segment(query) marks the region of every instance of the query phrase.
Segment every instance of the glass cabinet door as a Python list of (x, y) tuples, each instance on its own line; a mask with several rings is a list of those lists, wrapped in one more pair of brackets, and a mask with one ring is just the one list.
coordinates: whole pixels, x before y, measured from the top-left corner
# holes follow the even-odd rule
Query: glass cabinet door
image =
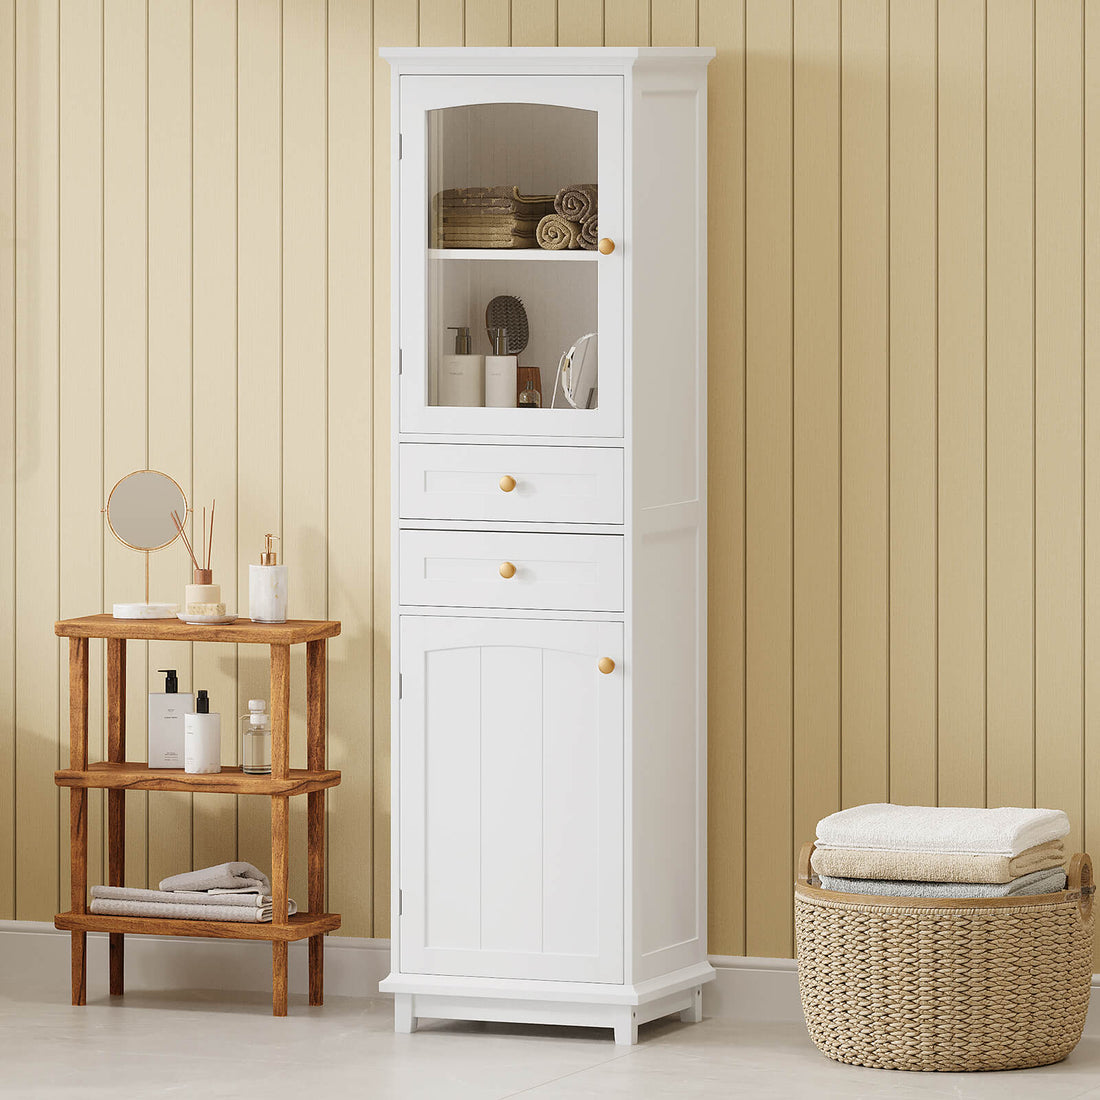
[(462, 435), (612, 437), (623, 434), (623, 81), (618, 76), (403, 76), (400, 93), (401, 140), (398, 205), (400, 293), (399, 421), (402, 432)]

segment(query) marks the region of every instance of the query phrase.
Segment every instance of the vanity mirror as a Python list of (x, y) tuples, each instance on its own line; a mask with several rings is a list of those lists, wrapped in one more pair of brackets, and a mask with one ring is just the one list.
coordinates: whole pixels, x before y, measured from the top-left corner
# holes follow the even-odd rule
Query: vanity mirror
[(170, 545), (181, 535), (173, 519), (173, 512), (185, 518), (189, 509), (184, 491), (173, 478), (159, 471), (145, 469), (132, 472), (118, 481), (109, 494), (105, 511), (108, 527), (122, 545), (145, 554), (145, 601), (140, 603), (117, 603), (112, 606), (114, 618), (140, 619), (174, 618), (178, 610), (176, 603), (151, 603), (149, 597), (149, 555)]

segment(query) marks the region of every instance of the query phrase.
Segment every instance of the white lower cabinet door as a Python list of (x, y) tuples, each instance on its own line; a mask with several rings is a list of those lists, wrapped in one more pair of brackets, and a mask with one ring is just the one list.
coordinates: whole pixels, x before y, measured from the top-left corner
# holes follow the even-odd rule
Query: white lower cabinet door
[[(400, 626), (399, 780), (400, 850), (400, 965), (403, 972), (612, 983), (623, 981), (623, 734), (624, 679), (622, 623), (405, 615)], [(601, 659), (614, 661), (614, 668), (602, 672)]]

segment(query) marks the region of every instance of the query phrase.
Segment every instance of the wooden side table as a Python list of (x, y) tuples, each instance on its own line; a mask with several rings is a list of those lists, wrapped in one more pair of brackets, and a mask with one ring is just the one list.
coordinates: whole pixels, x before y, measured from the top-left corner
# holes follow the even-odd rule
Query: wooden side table
[[(89, 931), (109, 932), (110, 994), (123, 994), (125, 933), (214, 937), (271, 941), (273, 962), (273, 1015), (286, 1016), (288, 945), (292, 940), (309, 939), (309, 1005), (323, 1004), (323, 935), (340, 927), (340, 915), (324, 912), (325, 858), (325, 791), (340, 783), (340, 772), (326, 769), (326, 723), (327, 639), (341, 633), (338, 621), (291, 620), (277, 625), (242, 620), (221, 626), (192, 626), (176, 620), (122, 620), (103, 614), (56, 622), (55, 635), (69, 638), (70, 694), (70, 767), (54, 773), (56, 784), (71, 789), (71, 910), (55, 916), (55, 927), (72, 932), (72, 1004), (86, 1003), (86, 936)], [(101, 788), (108, 790), (108, 885), (124, 886), (125, 846), (125, 790), (142, 790), (265, 795), (271, 798), (273, 920), (269, 923), (177, 920), (90, 914), (87, 901), (88, 789)], [(224, 767), (220, 773), (192, 775), (176, 769), (157, 769), (126, 759), (126, 643), (128, 639), (267, 644), (271, 647), (270, 706), (272, 729), (272, 774), (247, 775), (238, 767)], [(88, 639), (105, 638), (107, 646), (107, 762), (88, 763)], [(303, 793), (308, 799), (308, 910), (288, 917), (289, 798)], [(307, 769), (289, 768), (290, 646), (301, 642), (307, 645)]]

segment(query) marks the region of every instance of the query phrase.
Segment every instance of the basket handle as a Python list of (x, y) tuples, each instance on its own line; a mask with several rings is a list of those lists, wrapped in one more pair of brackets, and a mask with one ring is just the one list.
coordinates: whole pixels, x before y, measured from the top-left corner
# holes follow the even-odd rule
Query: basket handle
[(812, 885), (811, 880), (812, 873), (811, 866), (811, 857), (815, 847), (815, 843), (811, 841), (803, 844), (796, 864), (796, 880), (798, 884), (806, 886)]
[(1067, 891), (1078, 896), (1078, 905), (1082, 918), (1087, 919), (1090, 913), (1096, 888), (1094, 883), (1091, 859), (1087, 853), (1077, 853), (1071, 858), (1067, 872)]

